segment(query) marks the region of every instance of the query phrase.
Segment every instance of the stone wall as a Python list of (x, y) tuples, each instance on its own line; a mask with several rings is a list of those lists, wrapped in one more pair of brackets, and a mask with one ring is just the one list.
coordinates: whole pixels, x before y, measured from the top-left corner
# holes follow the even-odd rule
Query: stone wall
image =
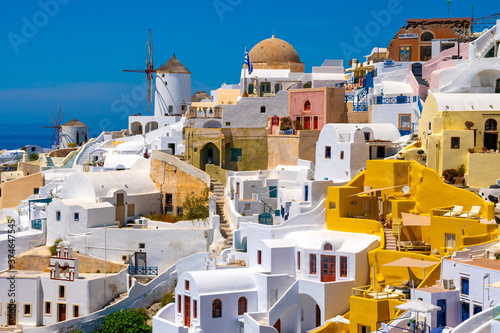
[(297, 160), (300, 159), (312, 161), (315, 164), (315, 153), (316, 145), (320, 132), (319, 130), (304, 130), (302, 131), (298, 131), (298, 135), (277, 135), (268, 137), (268, 169), (273, 169), (279, 165), (297, 165)]
[(65, 157), (70, 153), (73, 151), (80, 149), (78, 148), (62, 148), (64, 149), (60, 149), (52, 151), (47, 155), (50, 157)]
[(204, 172), (188, 164), (181, 161), (174, 156), (165, 153), (160, 151), (153, 151), (151, 162), (150, 175), (155, 184), (157, 189), (161, 192), (162, 200), (162, 212), (167, 212), (166, 198), (168, 193), (172, 195), (172, 211), (173, 215), (177, 215), (178, 207), (182, 207), (184, 202), (189, 194), (197, 196), (201, 195), (205, 189), (207, 189), (210, 183), (210, 176)]
[(36, 164), (28, 162), (19, 162), (19, 171), (22, 171), (26, 176), (41, 172), (41, 166), (38, 164)]

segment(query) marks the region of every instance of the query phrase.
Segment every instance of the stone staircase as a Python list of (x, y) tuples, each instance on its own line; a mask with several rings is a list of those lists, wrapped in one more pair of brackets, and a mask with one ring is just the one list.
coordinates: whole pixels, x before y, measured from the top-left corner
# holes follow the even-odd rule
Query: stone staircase
[(224, 205), (224, 185), (216, 179), (211, 178), (211, 190), (216, 198), (216, 214), (220, 216), (220, 230), (222, 235), (225, 239), (224, 245), (221, 249), (231, 248), (233, 244), (233, 233), (231, 227), (225, 214)]
[(391, 228), (384, 228), (385, 238), (385, 249), (388, 250), (397, 251), (397, 243), (396, 239), (393, 234)]
[(111, 305), (116, 303), (127, 297), (128, 293), (129, 292), (124, 292), (126, 293), (123, 293), (119, 295), (108, 304), (107, 306), (111, 306)]

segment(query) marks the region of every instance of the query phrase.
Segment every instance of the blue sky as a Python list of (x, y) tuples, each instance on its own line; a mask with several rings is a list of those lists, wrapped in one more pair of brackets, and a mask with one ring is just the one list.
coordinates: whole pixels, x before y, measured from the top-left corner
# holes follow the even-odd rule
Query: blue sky
[[(3, 66), (0, 78), (0, 123), (47, 123), (52, 109), (62, 105), (65, 121), (76, 117), (95, 131), (126, 128), (128, 114), (147, 113), (146, 103), (135, 103), (127, 107), (127, 112), (114, 112), (123, 95), (128, 95), (145, 80), (141, 74), (123, 73), (121, 69), (144, 68), (146, 54), (146, 43), (148, 28), (153, 30), (155, 68), (159, 67), (174, 54), (192, 73), (193, 91), (216, 89), (224, 82), (237, 83), (246, 46), (250, 50), (256, 43), (275, 34), (293, 45), (306, 65), (306, 71), (328, 59), (345, 58), (340, 46), (350, 45), (354, 56), (361, 58), (375, 46), (385, 47), (408, 18), (447, 17), (446, 0), (320, 1), (305, 2), (296, 0), (281, 1), (217, 0), (150, 1), (126, 0), (118, 1), (42, 0), (38, 1), (2, 1), (0, 5), (0, 62)], [(456, 0), (451, 7), (451, 17), (470, 16), (472, 3), (477, 17), (500, 12), (500, 6), (497, 2)], [(356, 31), (372, 28), (366, 45), (356, 44)], [(382, 10), (388, 15), (376, 20)], [(0, 132), (0, 146), (6, 134)], [(377, 26), (367, 26), (371, 22)]]

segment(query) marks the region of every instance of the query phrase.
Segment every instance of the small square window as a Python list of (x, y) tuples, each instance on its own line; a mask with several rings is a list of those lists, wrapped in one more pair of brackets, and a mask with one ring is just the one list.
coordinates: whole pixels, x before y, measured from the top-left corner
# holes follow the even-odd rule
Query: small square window
[(451, 137), (451, 149), (460, 149), (460, 137)]
[(57, 221), (61, 221), (61, 212), (60, 211), (56, 211), (56, 219)]
[(79, 307), (79, 305), (73, 305), (73, 318), (76, 318), (80, 316)]
[(74, 221), (79, 221), (79, 213), (74, 213)]
[(177, 206), (177, 215), (183, 215), (183, 207), (179, 206)]
[(330, 202), (329, 207), (330, 205), (330, 209), (336, 209), (336, 203), (334, 202)]
[(340, 159), (343, 160), (344, 158), (344, 151), (340, 151)]
[(144, 249), (145, 247), (145, 243), (139, 243), (139, 249)]
[(185, 290), (188, 291), (189, 291), (189, 285), (190, 287), (189, 283), (189, 280), (185, 280)]
[(31, 304), (27, 303), (23, 303), (23, 316), (31, 316)]
[(231, 149), (231, 162), (237, 162), (242, 161), (242, 149), (240, 148), (233, 148), (235, 149)]
[(325, 158), (330, 159), (331, 157), (331, 146), (326, 146), (325, 149)]
[(364, 132), (364, 135), (365, 141), (369, 141), (370, 139), (370, 132)]
[(226, 126), (230, 126), (231, 124), (231, 122), (226, 122), (226, 124), (225, 122)]
[(248, 210), (247, 211), (251, 209), (251, 204), (249, 203), (245, 203), (244, 208), (244, 210)]
[(262, 261), (262, 252), (263, 251), (259, 250), (257, 252), (257, 264), (260, 265), (261, 265)]
[(39, 188), (34, 188), (34, 193), (35, 195), (39, 194)]
[(261, 113), (265, 113), (266, 111), (266, 107), (265, 106), (261, 106), (260, 111)]

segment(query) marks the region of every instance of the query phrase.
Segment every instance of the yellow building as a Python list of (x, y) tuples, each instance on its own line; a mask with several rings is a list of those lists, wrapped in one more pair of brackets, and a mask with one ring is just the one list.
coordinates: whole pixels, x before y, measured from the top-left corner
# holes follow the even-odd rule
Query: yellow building
[[(406, 299), (405, 294), (387, 291), (390, 286), (403, 285), (405, 280), (414, 282), (416, 286), (432, 286), (440, 276), (439, 257), (450, 254), (467, 246), (491, 242), (498, 238), (497, 227), (494, 215), (494, 205), (485, 201), (474, 193), (445, 184), (437, 173), (415, 161), (373, 160), (367, 162), (367, 168), (344, 187), (329, 187), (326, 202), (326, 222), (329, 230), (373, 234), (381, 236), (381, 247), (369, 253), (371, 285), (354, 289), (349, 314), (350, 332), (370, 332), (380, 327), (380, 322), (395, 318), (400, 314), (395, 307)], [(391, 267), (383, 266), (404, 257), (428, 265), (427, 272), (419, 266)], [(391, 250), (387, 250), (386, 236), (384, 231), (389, 231), (398, 240), (398, 248)], [(448, 216), (455, 205), (463, 207), (457, 216)], [(478, 216), (469, 213), (474, 205), (480, 207)], [(332, 325), (328, 325), (314, 332), (328, 332)], [(392, 231), (388, 228), (392, 223)]]
[[(466, 184), (472, 187), (487, 187), (495, 183), (500, 177), (500, 170), (498, 166), (500, 162), (500, 155), (498, 151), (498, 123), (500, 119), (500, 94), (482, 94), (436, 93), (428, 96), (424, 106), (419, 124), (419, 136), (421, 147), (411, 147), (401, 152), (400, 157), (409, 160), (418, 158), (426, 161), (428, 167), (436, 170), (438, 174), (442, 175), (444, 170), (451, 169), (458, 169), (462, 163), (465, 167), (465, 177)], [(416, 154), (420, 149), (420, 154)]]

